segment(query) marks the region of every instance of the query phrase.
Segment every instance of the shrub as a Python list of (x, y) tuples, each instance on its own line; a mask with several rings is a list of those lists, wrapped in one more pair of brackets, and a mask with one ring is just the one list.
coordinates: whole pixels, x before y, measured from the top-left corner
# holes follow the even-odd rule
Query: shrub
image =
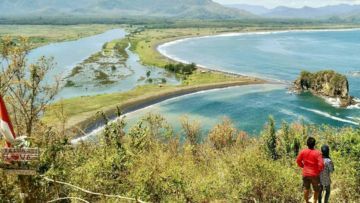
[(220, 150), (226, 147), (228, 147), (232, 145), (236, 142), (236, 137), (235, 137), (237, 133), (237, 129), (235, 128), (234, 127), (232, 123), (228, 118), (224, 118), (222, 122), (222, 123), (217, 125), (213, 128), (208, 136), (210, 141), (214, 147), (218, 150)]
[(178, 63), (176, 64), (168, 64), (164, 66), (165, 69), (171, 72), (172, 72), (184, 75), (189, 75), (193, 73), (196, 69), (196, 64), (193, 63), (189, 64)]

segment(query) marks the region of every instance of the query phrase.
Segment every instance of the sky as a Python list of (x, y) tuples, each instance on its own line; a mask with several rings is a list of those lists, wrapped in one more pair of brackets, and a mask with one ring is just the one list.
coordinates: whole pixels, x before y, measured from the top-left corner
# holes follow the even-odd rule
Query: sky
[(360, 4), (360, 0), (212, 0), (214, 1), (223, 4), (244, 4), (257, 5), (261, 5), (266, 7), (271, 8), (278, 6), (299, 7), (307, 6), (314, 7), (319, 7), (329, 5), (339, 4), (343, 3), (350, 4)]

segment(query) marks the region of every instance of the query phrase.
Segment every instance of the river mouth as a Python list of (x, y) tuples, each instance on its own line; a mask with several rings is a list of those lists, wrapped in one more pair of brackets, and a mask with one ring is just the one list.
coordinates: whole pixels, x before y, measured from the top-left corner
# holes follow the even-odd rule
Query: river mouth
[(72, 41), (56, 43), (37, 48), (31, 51), (28, 57), (29, 63), (33, 63), (42, 56), (50, 56), (54, 58), (55, 67), (47, 74), (46, 81), (51, 83), (55, 76), (62, 78), (62, 88), (54, 101), (75, 97), (88, 96), (128, 91), (139, 85), (147, 84), (146, 72), (150, 71), (153, 83), (160, 81), (165, 81), (170, 84), (178, 84), (181, 82), (173, 75), (168, 73), (161, 68), (144, 66), (139, 63), (139, 57), (131, 51), (129, 46), (119, 54), (118, 52), (104, 53), (103, 49), (106, 44), (113, 41), (124, 39), (127, 34), (124, 29), (113, 29), (101, 34)]
[[(162, 101), (147, 108), (136, 111), (127, 115), (128, 126), (134, 124), (143, 116), (149, 113), (155, 113), (163, 115), (172, 125), (174, 129), (180, 131), (179, 118), (185, 115), (202, 123), (204, 133), (208, 131), (225, 117), (230, 118), (236, 127), (251, 134), (256, 134), (261, 131), (269, 116), (274, 116), (279, 126), (282, 121), (291, 122), (303, 122), (320, 125), (325, 124), (337, 127), (350, 126), (358, 126), (360, 114), (357, 108), (348, 109), (334, 108), (323, 99), (306, 94), (294, 95), (287, 92), (287, 85), (267, 85), (252, 85), (198, 93)], [(343, 37), (332, 36), (333, 32), (317, 32), (294, 33), (289, 32), (267, 35), (227, 35), (213, 38), (209, 37), (173, 42), (165, 46), (167, 55), (173, 56), (182, 61), (192, 61), (210, 68), (222, 71), (261, 77), (279, 81), (289, 84), (295, 79), (301, 68), (291, 68), (293, 63), (308, 66), (312, 69), (317, 70), (327, 65), (322, 63), (327, 60), (336, 67), (341, 67), (340, 61), (331, 61), (337, 51), (328, 53), (321, 50), (315, 50), (315, 53), (303, 53), (303, 48), (323, 45), (324, 39), (333, 42), (338, 40), (338, 44), (332, 45), (338, 47), (348, 55), (343, 57), (354, 58), (353, 54), (349, 54), (348, 45), (353, 45), (352, 49), (360, 49), (355, 38), (347, 42), (345, 36), (360, 32), (356, 30), (335, 32)], [(145, 67), (140, 64), (138, 56), (129, 51), (129, 47), (125, 50), (129, 56), (126, 62), (121, 61), (127, 71), (120, 74), (126, 75), (122, 81), (127, 81), (120, 85), (121, 81), (111, 89), (111, 84), (106, 84), (102, 90), (95, 88), (89, 88), (94, 92), (79, 91), (79, 87), (71, 86), (62, 90), (62, 97), (82, 96), (78, 94), (91, 95), (123, 91), (127, 91), (140, 84), (144, 84), (144, 78), (147, 70), (152, 70), (155, 76), (165, 74), (155, 67)], [(350, 87), (355, 96), (360, 92), (356, 87), (359, 82), (356, 76), (357, 66), (360, 62), (355, 57), (355, 61), (351, 61), (343, 72), (349, 73)], [(293, 49), (300, 42), (300, 50)], [(134, 74), (134, 69), (139, 70), (140, 74)], [(174, 77), (173, 84), (180, 84)], [(341, 44), (341, 39), (345, 39), (345, 45)], [(94, 66), (91, 60), (90, 69)], [(315, 33), (321, 36), (311, 36)], [(290, 44), (289, 40), (296, 40)], [(329, 50), (334, 50), (332, 46)]]

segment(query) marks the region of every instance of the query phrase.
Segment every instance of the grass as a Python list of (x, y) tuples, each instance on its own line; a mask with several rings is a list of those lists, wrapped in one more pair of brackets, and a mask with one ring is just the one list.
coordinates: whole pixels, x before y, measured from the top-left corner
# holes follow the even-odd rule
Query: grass
[(248, 32), (261, 31), (284, 30), (290, 30), (313, 29), (338, 29), (351, 28), (355, 26), (329, 25), (313, 25), (315, 26), (307, 25), (303, 25), (280, 27), (274, 27), (270, 25), (265, 25), (263, 26), (238, 27), (228, 28), (223, 28), (219, 27), (215, 28), (183, 28), (161, 29), (147, 29), (131, 33), (129, 38), (132, 45), (131, 49), (139, 55), (140, 59), (143, 64), (152, 66), (163, 67), (168, 63), (171, 63), (172, 61), (159, 53), (157, 50), (157, 46), (161, 44), (179, 39), (191, 37), (196, 37), (210, 35), (214, 35), (223, 33), (236, 32)]
[(176, 94), (177, 92), (182, 93), (192, 92), (198, 90), (203, 90), (231, 86), (249, 84), (259, 83), (263, 82), (259, 80), (255, 81), (253, 78), (229, 76), (219, 73), (204, 73), (196, 72), (187, 79), (185, 83), (177, 86), (171, 85), (159, 85), (151, 84), (139, 86), (130, 91), (119, 93), (105, 94), (93, 96), (89, 96), (66, 99), (49, 106), (43, 120), (45, 123), (53, 125), (58, 125), (58, 113), (63, 107), (63, 111), (68, 121), (68, 128), (78, 125), (85, 125), (93, 120), (97, 112), (101, 111), (106, 112), (111, 112), (118, 106), (122, 108), (122, 109), (135, 104), (141, 103), (145, 103), (155, 98), (160, 98)]
[(110, 25), (91, 24), (87, 25), (70, 25), (66, 26), (50, 25), (0, 25), (0, 37), (5, 36), (11, 36), (17, 38), (21, 36), (28, 37), (30, 41), (33, 45), (33, 47), (37, 47), (45, 45), (51, 43), (55, 42), (59, 42), (73, 40), (98, 34), (102, 33), (108, 30), (120, 27), (119, 25)]
[[(49, 106), (48, 110), (42, 121), (51, 124), (56, 124), (58, 120), (57, 115), (60, 106), (62, 106), (70, 124), (76, 124), (82, 121), (92, 119), (98, 111), (105, 111), (125, 104), (134, 100), (141, 100), (148, 97), (157, 96), (171, 92), (181, 91), (188, 88), (198, 88), (199, 86), (206, 85), (210, 86), (214, 84), (223, 83), (246, 82), (251, 83), (254, 81), (246, 77), (237, 77), (216, 72), (208, 72), (196, 71), (191, 75), (186, 77), (182, 85), (176, 86), (163, 85), (162, 87), (155, 85), (146, 85), (137, 87), (127, 92), (101, 95), (88, 97), (82, 97), (67, 99)], [(104, 54), (111, 53), (115, 50), (126, 59), (128, 57), (125, 49), (130, 41), (132, 48), (140, 57), (142, 64), (160, 67), (173, 62), (160, 54), (156, 49), (159, 44), (181, 38), (208, 35), (221, 33), (227, 31), (240, 31), (235, 29), (209, 28), (204, 29), (190, 28), (185, 29), (150, 29), (137, 33), (131, 33), (129, 38), (114, 40), (104, 45), (103, 50)], [(24, 25), (6, 25), (0, 27), (0, 36), (11, 36), (15, 37), (23, 36), (28, 37), (32, 40), (34, 48), (35, 47), (54, 42), (72, 40), (101, 33), (117, 27), (116, 25), (82, 25), (62, 26), (40, 25), (30, 26)], [(91, 62), (97, 59), (99, 53), (96, 53), (84, 62)], [(73, 75), (79, 73), (79, 68), (75, 68)], [(66, 86), (74, 86), (75, 82), (71, 81)]]
[(126, 51), (125, 50), (128, 46), (129, 41), (125, 38), (123, 39), (119, 39), (108, 42), (103, 45), (102, 49), (103, 50), (92, 55), (83, 62), (84, 63), (93, 63), (99, 60), (101, 57), (106, 56), (111, 56), (115, 51), (122, 57), (121, 61), (126, 61), (128, 57), (128, 55)]
[[(196, 71), (185, 80), (183, 81), (183, 85), (198, 85), (205, 84), (218, 83), (227, 81), (228, 82), (235, 81), (239, 81), (240, 78), (238, 76), (234, 76), (228, 75), (218, 72), (204, 72)], [(245, 78), (241, 78), (242, 80)]]
[(72, 69), (71, 74), (67, 77), (73, 77), (82, 72), (83, 68), (82, 66), (76, 66), (76, 67)]
[(187, 37), (191, 37), (207, 35), (219, 33), (222, 29), (215, 28), (213, 29), (208, 28), (203, 29), (186, 28), (188, 29), (150, 29), (139, 33), (135, 33), (130, 35), (130, 41), (132, 45), (132, 50), (136, 52), (139, 56), (142, 63), (148, 65), (160, 67), (164, 67), (166, 64), (171, 63), (171, 61), (159, 53), (156, 49), (158, 45), (167, 42)]
[[(45, 122), (51, 124), (57, 123), (56, 111), (59, 111), (60, 107), (64, 108), (64, 111), (68, 119), (69, 127), (86, 121), (90, 121), (95, 116), (98, 111), (108, 111), (118, 106), (126, 106), (134, 101), (141, 101), (146, 102), (149, 98), (158, 97), (174, 92), (195, 89), (206, 86), (210, 89), (220, 84), (232, 86), (243, 82), (247, 84), (260, 82), (253, 78), (231, 75), (213, 71), (204, 71), (200, 69), (184, 79), (182, 84), (177, 86), (165, 85), (161, 87), (158, 85), (149, 85), (139, 86), (134, 89), (127, 92), (100, 95), (88, 97), (71, 98), (55, 104), (49, 107), (48, 112), (44, 118)], [(163, 67), (167, 64), (173, 62), (160, 54), (156, 49), (158, 44), (185, 37), (206, 35), (224, 32), (224, 30), (216, 28), (212, 29), (176, 29), (154, 30), (146, 30), (138, 34), (131, 33), (129, 39), (115, 40), (105, 44), (103, 48), (104, 53), (106, 54), (115, 49), (120, 53), (126, 53), (125, 50), (130, 40), (132, 50), (138, 54), (143, 64), (151, 66)], [(92, 60), (98, 56), (95, 54), (87, 60)]]
[(111, 41), (111, 42), (107, 44), (106, 49), (111, 50), (116, 50), (124, 59), (125, 61), (128, 57), (128, 55), (126, 51), (124, 50), (128, 47), (129, 43), (128, 39), (126, 38), (118, 40)]
[(103, 95), (79, 97), (63, 100), (50, 106), (43, 120), (47, 123), (51, 123), (52, 124), (57, 122), (57, 112), (60, 108), (64, 107), (64, 112), (70, 123), (74, 122), (76, 123), (86, 118), (94, 116), (98, 111), (104, 111), (112, 107), (123, 104), (126, 101), (145, 95), (157, 93), (163, 91), (170, 90), (176, 88), (173, 86), (166, 86), (160, 87), (156, 85), (147, 85), (143, 86), (139, 86), (132, 90), (127, 92), (122, 93), (104, 94)]

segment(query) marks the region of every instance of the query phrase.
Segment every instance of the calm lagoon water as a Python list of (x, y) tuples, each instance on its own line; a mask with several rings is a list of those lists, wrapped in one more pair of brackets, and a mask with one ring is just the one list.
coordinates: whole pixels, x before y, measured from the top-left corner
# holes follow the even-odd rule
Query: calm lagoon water
[(79, 63), (86, 59), (93, 54), (100, 51), (105, 43), (113, 40), (118, 39), (124, 38), (126, 33), (123, 29), (114, 29), (98, 35), (88, 37), (73, 41), (54, 43), (34, 49), (29, 53), (28, 58), (29, 63), (33, 63), (41, 57), (43, 56), (48, 57), (53, 57), (56, 64), (55, 68), (48, 74), (48, 79), (52, 80), (54, 76), (60, 75), (63, 76), (67, 74)]
[[(33, 63), (41, 57), (44, 56), (54, 58), (55, 67), (48, 74), (46, 79), (50, 83), (52, 82), (55, 76), (61, 76), (61, 78), (67, 77), (71, 72), (74, 67), (92, 55), (102, 50), (102, 46), (107, 42), (117, 39), (121, 39), (125, 37), (126, 33), (123, 29), (114, 29), (95, 36), (88, 37), (73, 41), (56, 43), (51, 44), (34, 49), (29, 54), (28, 59), (29, 63)], [(168, 83), (176, 84), (179, 81), (173, 76), (165, 75), (165, 71), (163, 69), (152, 67), (148, 67), (144, 66), (139, 63), (139, 57), (128, 49), (126, 49), (129, 56), (125, 64), (124, 70), (120, 69), (117, 71), (131, 70), (131, 75), (119, 80), (112, 84), (102, 85), (98, 85), (95, 80), (84, 85), (73, 87), (66, 87), (62, 88), (57, 98), (58, 99), (63, 98), (67, 98), (117, 92), (127, 91), (145, 82), (144, 80), (138, 80), (142, 77), (146, 76), (146, 73), (149, 69), (152, 73), (152, 77), (162, 78), (166, 78)]]
[(212, 69), (220, 70), (265, 78), (272, 80), (282, 81), (285, 85), (255, 85), (216, 90), (189, 95), (162, 102), (146, 109), (140, 110), (135, 113), (129, 114), (127, 118), (131, 124), (142, 115), (150, 112), (155, 113), (160, 113), (169, 119), (175, 128), (179, 128), (179, 116), (186, 115), (201, 122), (206, 132), (214, 124), (219, 122), (225, 115), (234, 121), (236, 127), (251, 133), (260, 131), (266, 122), (269, 115), (273, 115), (278, 122), (282, 120), (289, 121), (303, 121), (316, 124), (328, 124), (334, 126), (358, 126), (360, 121), (360, 110), (358, 105), (348, 108), (338, 108), (323, 99), (307, 94), (296, 95), (287, 93), (287, 87), (299, 74), (301, 70), (316, 71), (326, 69), (332, 69), (348, 76), (350, 84), (351, 95), (360, 98), (360, 77), (356, 76), (360, 69), (360, 30), (355, 30), (346, 31), (313, 31), (243, 34), (197, 38), (182, 40), (163, 45), (158, 48), (163, 54), (180, 61), (187, 62), (194, 62)]

